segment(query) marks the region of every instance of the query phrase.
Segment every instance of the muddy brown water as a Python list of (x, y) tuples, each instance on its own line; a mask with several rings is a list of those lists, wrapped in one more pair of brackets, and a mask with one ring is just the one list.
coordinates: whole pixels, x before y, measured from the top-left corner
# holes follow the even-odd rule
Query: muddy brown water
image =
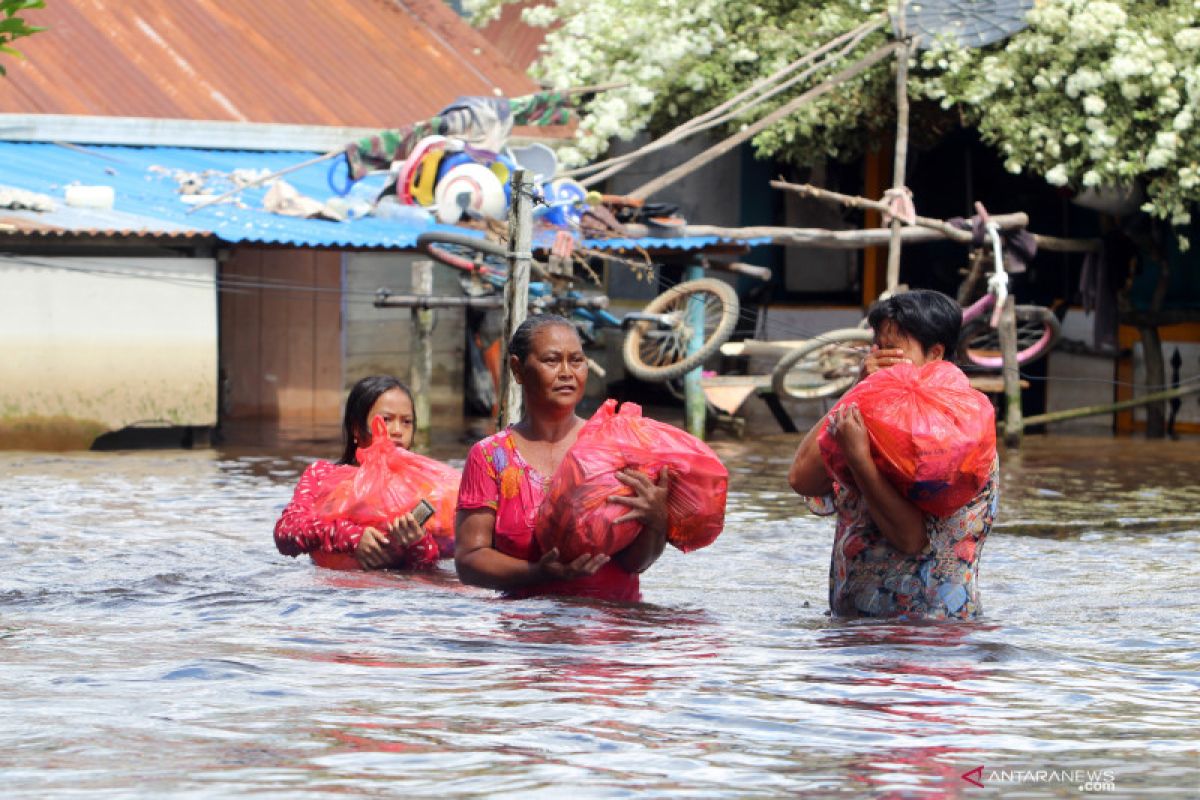
[[(727, 530), (713, 547), (690, 555), (670, 551), (643, 579), (646, 602), (635, 607), (548, 599), (513, 602), (458, 584), (450, 567), (432, 576), (334, 573), (276, 553), (271, 527), (306, 462), (335, 446), (319, 442), (206, 450), (80, 454), (0, 453), (0, 537), (7, 553), (0, 579), (0, 781), (6, 797), (707, 797), (860, 796), (929, 797), (1198, 796), (1200, 772), (1200, 443), (1031, 437), (1021, 452), (1004, 454), (1002, 511), (981, 563), (985, 620), (969, 625), (831, 621), (825, 614), (831, 522), (808, 514), (782, 482), (796, 436), (714, 444), (731, 469)], [(466, 446), (439, 441), (434, 454), (461, 464)], [(977, 767), (982, 791), (961, 776)]]

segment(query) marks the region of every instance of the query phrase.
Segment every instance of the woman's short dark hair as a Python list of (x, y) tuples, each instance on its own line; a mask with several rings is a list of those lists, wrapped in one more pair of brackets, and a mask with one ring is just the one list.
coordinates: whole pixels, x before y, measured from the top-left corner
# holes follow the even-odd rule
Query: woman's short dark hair
[(573, 324), (566, 318), (556, 314), (538, 314), (526, 318), (518, 327), (512, 336), (508, 344), (508, 354), (517, 357), (519, 362), (524, 362), (526, 358), (532, 351), (532, 338), (538, 329), (551, 325), (561, 325), (574, 330)]
[(873, 304), (868, 312), (868, 323), (877, 332), (885, 321), (890, 321), (902, 332), (915, 339), (926, 354), (936, 344), (942, 344), (945, 351), (944, 359), (953, 360), (956, 350), (962, 323), (962, 309), (955, 300), (937, 291), (918, 289), (897, 294)]
[(416, 423), (415, 414), (415, 403), (410, 389), (397, 378), (387, 375), (373, 375), (361, 379), (352, 387), (346, 400), (342, 428), (344, 449), (338, 464), (357, 464), (356, 453), (360, 438), (366, 438), (370, 431), (367, 416), (377, 400), (385, 393), (394, 389), (399, 389), (407, 395), (414, 410), (414, 427)]

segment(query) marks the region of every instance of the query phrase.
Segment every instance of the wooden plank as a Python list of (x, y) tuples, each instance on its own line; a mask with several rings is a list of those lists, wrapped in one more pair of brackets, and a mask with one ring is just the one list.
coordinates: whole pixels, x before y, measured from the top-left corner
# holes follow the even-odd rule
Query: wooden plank
[[(263, 289), (260, 319), (261, 352), (260, 361), (260, 417), (281, 419), (281, 392), (287, 381), (287, 353), (288, 349), (287, 332), (287, 303), (283, 293), (277, 288)], [(287, 257), (276, 251), (264, 249), (259, 252), (261, 268), (261, 278), (264, 283), (277, 286), (287, 280)]]
[(220, 266), (222, 283), (220, 298), (220, 367), (225, 381), (225, 412), (230, 419), (252, 418), (260, 415), (262, 406), (260, 364), (260, 322), (262, 294), (258, 288), (247, 284), (258, 284), (261, 275), (259, 252), (249, 248), (235, 248), (230, 258)]
[(279, 416), (281, 423), (290, 425), (311, 426), (313, 404), (312, 393), (314, 384), (315, 304), (312, 288), (315, 284), (315, 252), (310, 249), (287, 251), (272, 251), (271, 258), (280, 281), (285, 285), (277, 290), (284, 309), (284, 349), (283, 372), (279, 384)]

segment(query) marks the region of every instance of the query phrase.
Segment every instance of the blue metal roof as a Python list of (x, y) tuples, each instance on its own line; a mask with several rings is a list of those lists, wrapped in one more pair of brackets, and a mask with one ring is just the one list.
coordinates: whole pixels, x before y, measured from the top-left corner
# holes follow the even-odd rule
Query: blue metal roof
[[(291, 151), (236, 151), (162, 147), (82, 146), (0, 141), (0, 183), (52, 196), (59, 206), (54, 212), (0, 211), (0, 216), (80, 233), (159, 235), (213, 235), (230, 243), (258, 243), (307, 247), (412, 250), (418, 234), (431, 228), (417, 223), (369, 216), (342, 222), (292, 217), (266, 212), (262, 207), (266, 186), (247, 188), (238, 197), (246, 207), (223, 203), (188, 213), (190, 207), (182, 200), (174, 172), (201, 173), (211, 170), (227, 174), (237, 170), (278, 171), (314, 158), (315, 153)], [(600, 249), (630, 248), (696, 250), (723, 243), (754, 245), (769, 241), (698, 237), (587, 240), (585, 246)], [(288, 174), (283, 178), (302, 194), (322, 202), (334, 194), (329, 184), (330, 162), (322, 162)], [(112, 211), (67, 208), (63, 198), (67, 186), (72, 184), (112, 186), (116, 194)]]

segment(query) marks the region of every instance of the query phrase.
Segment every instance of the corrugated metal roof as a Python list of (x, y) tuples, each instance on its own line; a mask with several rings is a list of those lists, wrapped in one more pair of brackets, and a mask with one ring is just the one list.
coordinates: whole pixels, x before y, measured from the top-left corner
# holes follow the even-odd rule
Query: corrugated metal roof
[[(0, 211), (0, 215), (26, 233), (46, 235), (132, 236), (195, 236), (211, 234), (229, 243), (256, 243), (306, 247), (402, 250), (414, 248), (417, 235), (427, 227), (370, 216), (345, 222), (289, 217), (268, 212), (261, 208), (267, 189), (261, 186), (245, 190), (239, 197), (245, 208), (223, 203), (188, 214), (189, 206), (182, 201), (175, 173), (202, 173), (210, 169), (225, 174), (238, 170), (278, 171), (313, 158), (314, 153), (287, 151), (238, 151), (156, 147), (70, 146), (40, 143), (0, 142), (0, 184), (49, 195), (59, 206), (54, 212)], [(768, 240), (744, 241), (705, 236), (697, 237), (588, 240), (586, 246), (598, 249), (698, 250), (722, 244), (760, 244)], [(292, 172), (283, 178), (302, 194), (324, 202), (333, 194), (329, 186), (330, 161)], [(71, 184), (112, 186), (116, 197), (112, 210), (91, 210), (64, 206), (65, 190)]]
[(429, 117), (459, 95), (486, 94), (524, 95), (537, 90), (536, 84), (440, 0), (120, 0), (52, 0), (46, 8), (23, 13), (29, 22), (49, 29), (19, 42), (26, 59), (6, 59), (7, 79), (0, 81), (0, 107), (4, 112), (245, 121), (390, 128)]
[(522, 2), (504, 4), (498, 17), (483, 27), (482, 32), (493, 45), (513, 64), (525, 70), (540, 56), (540, 47), (545, 39), (548, 30), (544, 28), (536, 28), (525, 23), (522, 18), (524, 10), (541, 4), (540, 0), (522, 0)]

